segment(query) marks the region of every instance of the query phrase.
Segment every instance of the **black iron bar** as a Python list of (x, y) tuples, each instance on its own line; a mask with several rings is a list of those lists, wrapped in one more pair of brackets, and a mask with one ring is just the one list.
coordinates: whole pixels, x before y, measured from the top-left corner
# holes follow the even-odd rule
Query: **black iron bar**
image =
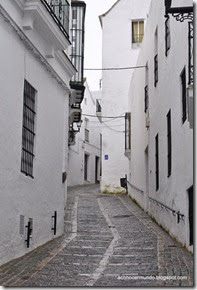
[(52, 217), (54, 220), (54, 225), (52, 229), (54, 231), (54, 235), (56, 235), (57, 227), (57, 211), (55, 211), (53, 216)]

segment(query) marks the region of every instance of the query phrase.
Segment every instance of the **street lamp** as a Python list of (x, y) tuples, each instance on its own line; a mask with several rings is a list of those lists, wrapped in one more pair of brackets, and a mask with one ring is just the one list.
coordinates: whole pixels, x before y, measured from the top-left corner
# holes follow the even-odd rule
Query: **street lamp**
[(185, 20), (193, 20), (193, 6), (189, 6), (175, 7), (177, 6), (172, 7), (172, 0), (165, 0), (165, 17), (169, 16), (168, 15), (168, 14), (172, 14), (172, 16), (176, 18), (177, 21), (183, 22)]

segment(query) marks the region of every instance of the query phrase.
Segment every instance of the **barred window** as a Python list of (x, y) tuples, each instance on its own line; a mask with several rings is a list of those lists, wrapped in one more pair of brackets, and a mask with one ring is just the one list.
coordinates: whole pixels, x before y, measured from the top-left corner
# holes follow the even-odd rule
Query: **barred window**
[(158, 56), (157, 54), (154, 58), (154, 85), (156, 88), (158, 81)]
[(168, 154), (167, 152), (168, 168), (168, 176), (169, 178), (171, 174), (172, 162), (172, 145), (171, 128), (171, 110), (170, 110), (167, 115), (167, 150)]
[(154, 42), (154, 56), (155, 54), (154, 61), (154, 85), (156, 88), (158, 81), (158, 26), (155, 31)]
[(144, 100), (144, 111), (146, 114), (149, 106), (148, 88), (148, 84), (144, 89), (144, 95), (145, 93)]
[(182, 102), (182, 122), (183, 124), (186, 120), (187, 116), (187, 107), (186, 92), (186, 72), (185, 68), (184, 68), (181, 74), (181, 86)]
[(170, 50), (171, 44), (170, 29), (170, 20), (169, 15), (165, 22), (165, 54), (167, 58), (168, 52)]
[(23, 118), (22, 139), (22, 146), (21, 167), (21, 172), (25, 173), (26, 175), (32, 177), (33, 179), (33, 169), (34, 149), (35, 127), (35, 102), (36, 90), (25, 80), (24, 85), (23, 114)]
[(125, 116), (125, 150), (130, 150), (131, 148), (131, 113), (126, 113)]

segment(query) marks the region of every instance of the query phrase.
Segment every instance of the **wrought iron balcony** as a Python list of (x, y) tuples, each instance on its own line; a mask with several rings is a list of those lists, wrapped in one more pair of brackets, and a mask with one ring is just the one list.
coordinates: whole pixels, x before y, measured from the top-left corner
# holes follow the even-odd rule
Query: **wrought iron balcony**
[(43, 3), (50, 14), (55, 22), (56, 22), (60, 29), (67, 38), (69, 39), (69, 14), (70, 6), (67, 0), (41, 0), (42, 4)]

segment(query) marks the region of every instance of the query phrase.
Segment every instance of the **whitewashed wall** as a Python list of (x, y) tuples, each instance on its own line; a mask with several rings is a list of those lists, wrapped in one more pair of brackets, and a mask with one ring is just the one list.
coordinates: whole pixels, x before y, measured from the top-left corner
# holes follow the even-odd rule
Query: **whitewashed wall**
[[(149, 109), (150, 125), (149, 130), (146, 129), (145, 124), (144, 101), (145, 71), (136, 70), (133, 76), (130, 89), (131, 107), (131, 142), (130, 183), (140, 189), (141, 191), (129, 186), (129, 194), (134, 198), (166, 229), (181, 242), (189, 248), (188, 199), (187, 191), (193, 183), (193, 139), (193, 131), (189, 128), (189, 124), (188, 120), (182, 125), (182, 107), (180, 75), (185, 65), (187, 77), (188, 77), (188, 25), (187, 21), (183, 23), (177, 22), (171, 15), (170, 19), (171, 47), (167, 58), (165, 55), (165, 30), (164, 5), (163, 1), (156, 1), (152, 0), (144, 40), (139, 54), (138, 64), (144, 64), (148, 63), (149, 73)], [(167, 175), (167, 124), (166, 115), (171, 108), (172, 136), (172, 174), (168, 179)], [(159, 68), (159, 79), (156, 89), (154, 86), (154, 34), (157, 26), (158, 28), (158, 46)], [(155, 136), (159, 132), (159, 167), (160, 175), (159, 179), (160, 183), (159, 190), (156, 192), (155, 179)], [(161, 202), (171, 208), (184, 214), (185, 220), (177, 224), (177, 216), (173, 216), (171, 212), (151, 201), (148, 197), (150, 197)], [(185, 1), (183, 4), (192, 5), (192, 1)], [(148, 155), (146, 155), (145, 150), (148, 145)]]
[[(103, 116), (121, 116), (124, 118), (115, 119), (105, 123), (102, 128), (103, 145), (102, 168), (102, 173), (101, 191), (121, 191), (124, 189), (120, 187), (120, 178), (124, 177), (128, 172), (128, 160), (125, 156), (125, 136), (124, 132), (125, 128), (124, 116), (128, 109), (128, 94), (130, 81), (133, 71), (131, 70), (119, 70), (113, 71), (103, 71), (102, 78), (102, 112)], [(120, 0), (113, 8), (102, 16), (100, 18), (102, 24), (103, 36), (102, 59), (102, 68), (126, 67), (135, 66), (139, 51), (139, 47), (132, 47), (132, 43), (131, 20), (143, 19), (146, 20), (150, 1), (138, 0)], [(105, 155), (108, 155), (108, 160), (105, 159)]]
[[(84, 98), (82, 104), (82, 124), (80, 132), (76, 136), (76, 144), (69, 147), (69, 158), (68, 181), (68, 185), (70, 186), (87, 184), (91, 183), (95, 183), (95, 160), (96, 156), (100, 158), (100, 144), (101, 124), (98, 119), (96, 115), (96, 98), (101, 99), (101, 92), (90, 92), (87, 82), (84, 84), (86, 88)], [(84, 179), (84, 156), (85, 154), (89, 155), (88, 168), (88, 179), (86, 182)], [(85, 142), (85, 118), (89, 120), (88, 131), (89, 129), (89, 142)], [(100, 166), (98, 166), (98, 172), (100, 172)], [(86, 116), (90, 114), (92, 116)], [(98, 176), (99, 181), (100, 176)]]
[[(69, 62), (65, 57), (65, 63), (56, 56), (47, 60), (45, 56), (45, 49), (49, 43), (34, 29), (25, 32), (22, 27), (22, 11), (15, 1), (4, 1), (0, 0), (0, 68), (0, 82), (1, 98), (0, 121), (0, 202), (1, 206), (0, 215), (0, 265), (22, 255), (53, 238), (62, 235), (64, 227), (64, 206), (66, 191), (65, 186), (62, 182), (62, 172), (66, 170), (67, 164), (65, 157), (68, 153), (67, 145), (68, 119), (68, 82), (74, 70)], [(22, 137), (23, 100), (24, 78), (36, 89), (36, 125), (34, 169), (34, 179), (27, 177), (20, 171), (21, 165)], [(26, 227), (29, 218), (33, 218), (33, 232), (31, 242), (28, 250), (25, 242), (26, 236), (26, 229), (23, 235), (19, 235), (20, 221), (20, 215), (24, 215)], [(57, 210), (57, 234), (55, 237), (52, 231), (52, 216)], [(20, 31), (20, 37), (16, 34), (15, 27)], [(60, 84), (60, 78), (64, 79), (65, 83)], [(68, 65), (67, 71), (64, 65)]]

